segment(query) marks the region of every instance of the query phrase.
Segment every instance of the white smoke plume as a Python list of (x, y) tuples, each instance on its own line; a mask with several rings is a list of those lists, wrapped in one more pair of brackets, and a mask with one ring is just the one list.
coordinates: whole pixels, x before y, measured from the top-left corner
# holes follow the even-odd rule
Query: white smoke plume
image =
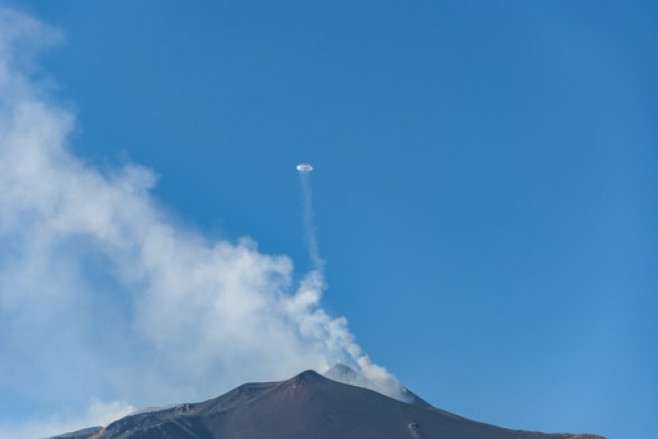
[[(149, 193), (157, 181), (152, 171), (133, 163), (108, 171), (97, 170), (73, 155), (69, 147), (70, 134), (75, 125), (74, 115), (53, 103), (35, 78), (37, 52), (60, 39), (57, 33), (35, 19), (4, 7), (0, 8), (0, 439), (31, 438), (107, 422), (131, 408), (213, 397), (244, 381), (282, 379), (309, 368), (324, 370), (341, 361), (361, 371), (378, 391), (402, 398), (400, 385), (382, 368), (372, 363), (355, 342), (344, 318), (331, 318), (319, 305), (326, 283), (314, 235), (309, 243), (315, 268), (298, 286), (293, 283), (293, 264), (288, 257), (262, 254), (253, 239), (245, 238), (235, 242), (210, 240), (174, 221)], [(25, 417), (26, 406), (33, 414)]]
[[(310, 178), (313, 167), (308, 164), (301, 164), (296, 167), (299, 172), (304, 232), (308, 249), (309, 257), (313, 265), (313, 270), (306, 276), (291, 303), (292, 314), (303, 317), (298, 321), (303, 333), (309, 332), (313, 337), (325, 341), (328, 352), (336, 352), (341, 355), (329, 357), (337, 365), (348, 364), (358, 372), (354, 374), (335, 373), (336, 369), (332, 369), (332, 378), (346, 383), (368, 388), (404, 401), (412, 400), (406, 390), (386, 369), (374, 363), (364, 352), (347, 329), (347, 322), (343, 319), (333, 319), (320, 308), (316, 308), (326, 287), (325, 276), (325, 261), (321, 258), (315, 226), (311, 184)], [(321, 330), (329, 329), (325, 334), (312, 332)], [(307, 309), (303, 312), (299, 312), (299, 307)]]

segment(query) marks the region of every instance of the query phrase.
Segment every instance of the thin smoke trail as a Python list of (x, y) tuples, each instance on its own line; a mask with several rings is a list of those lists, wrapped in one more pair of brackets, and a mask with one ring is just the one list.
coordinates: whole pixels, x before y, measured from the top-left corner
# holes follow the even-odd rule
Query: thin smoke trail
[[(341, 355), (341, 361), (345, 361), (359, 372), (355, 375), (345, 374), (338, 369), (333, 378), (349, 384), (365, 387), (393, 397), (402, 401), (409, 402), (411, 397), (405, 388), (385, 369), (373, 362), (370, 358), (356, 342), (346, 326), (332, 328), (327, 333), (330, 344), (336, 343), (345, 356)], [(310, 174), (313, 170), (313, 166), (307, 163), (303, 163), (296, 166), (300, 177), (301, 197), (303, 216), (303, 226), (310, 259), (313, 265), (313, 269), (305, 278), (298, 294), (294, 299), (307, 306), (311, 303), (317, 305), (326, 287), (324, 269), (325, 262), (320, 256), (317, 240), (313, 215), (312, 192), (310, 182)], [(326, 319), (327, 315), (321, 310), (317, 310), (312, 313), (312, 318)], [(337, 358), (333, 357), (334, 363), (335, 365)], [(301, 327), (308, 326), (302, 323)]]
[(303, 214), (303, 222), (305, 237), (308, 248), (309, 256), (315, 270), (322, 272), (324, 268), (324, 262), (320, 256), (315, 228), (313, 212), (312, 193), (310, 182), (310, 171), (299, 171), (301, 194), (301, 198)]

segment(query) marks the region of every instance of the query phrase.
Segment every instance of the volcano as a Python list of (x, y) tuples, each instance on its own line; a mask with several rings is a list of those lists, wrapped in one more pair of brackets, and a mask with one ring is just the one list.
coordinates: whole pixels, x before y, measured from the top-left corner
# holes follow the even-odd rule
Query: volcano
[[(56, 437), (56, 439), (605, 439), (600, 436), (568, 433), (549, 434), (508, 429), (470, 420), (436, 408), (410, 392), (409, 402), (402, 402), (365, 388), (343, 383), (309, 370), (286, 381), (244, 384), (219, 397), (200, 403), (186, 403), (165, 409), (133, 414), (116, 421), (104, 428), (89, 429)], [(336, 377), (335, 371), (327, 375)]]

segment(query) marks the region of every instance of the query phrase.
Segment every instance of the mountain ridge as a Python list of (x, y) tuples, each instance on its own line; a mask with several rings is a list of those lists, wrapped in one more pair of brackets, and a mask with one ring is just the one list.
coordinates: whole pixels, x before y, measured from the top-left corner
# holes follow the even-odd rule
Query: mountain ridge
[(261, 383), (246, 383), (216, 398), (197, 403), (186, 403), (165, 409), (129, 415), (101, 429), (83, 431), (55, 437), (50, 439), (290, 439), (540, 439), (604, 439), (600, 435), (557, 433), (552, 434), (514, 430), (470, 420), (432, 406), (421, 399), (415, 403), (406, 403), (368, 389), (332, 380), (310, 369), (287, 380)]

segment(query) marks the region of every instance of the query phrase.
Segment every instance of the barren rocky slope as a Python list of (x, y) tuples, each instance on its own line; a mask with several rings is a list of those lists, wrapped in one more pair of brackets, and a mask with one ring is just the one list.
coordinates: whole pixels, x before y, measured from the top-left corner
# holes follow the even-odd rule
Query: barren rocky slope
[(413, 403), (404, 403), (369, 390), (337, 382), (311, 371), (306, 371), (288, 380), (280, 382), (245, 384), (215, 399), (193, 404), (182, 404), (172, 408), (132, 415), (117, 421), (102, 429), (89, 430), (58, 437), (60, 439), (419, 439), (604, 439), (599, 436), (580, 434), (547, 434), (507, 429), (466, 419), (433, 407), (420, 399)]

